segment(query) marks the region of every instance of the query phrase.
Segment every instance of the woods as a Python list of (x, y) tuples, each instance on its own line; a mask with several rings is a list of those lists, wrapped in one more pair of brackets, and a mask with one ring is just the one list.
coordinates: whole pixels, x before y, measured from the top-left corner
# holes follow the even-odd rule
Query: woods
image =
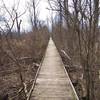
[[(53, 39), (61, 57), (62, 57), (63, 62), (77, 93), (80, 100), (99, 100), (100, 98), (99, 89), (100, 91), (100, 28), (100, 0), (47, 0), (48, 5), (49, 6), (45, 8), (50, 12), (45, 21), (40, 20), (40, 15), (41, 9), (40, 4), (41, 0), (31, 0), (26, 3), (27, 7), (23, 11), (19, 11), (20, 5), (20, 0), (11, 7), (7, 7), (5, 0), (0, 0), (0, 11), (0, 100), (4, 97), (6, 97), (12, 100), (30, 100), (32, 85), (34, 83), (34, 79), (41, 62), (46, 50), (50, 36)], [(21, 28), (26, 27), (23, 25), (24, 21), (23, 16), (27, 16), (29, 26), (30, 30), (24, 30)]]

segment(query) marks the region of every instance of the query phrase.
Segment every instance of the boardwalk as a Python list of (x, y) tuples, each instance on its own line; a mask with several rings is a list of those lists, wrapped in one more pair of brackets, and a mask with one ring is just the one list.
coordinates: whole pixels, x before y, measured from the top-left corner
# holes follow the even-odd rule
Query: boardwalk
[(59, 54), (52, 40), (50, 39), (48, 47), (46, 53), (43, 63), (41, 67), (41, 69), (37, 78), (36, 83), (34, 90), (32, 94), (32, 96), (31, 100), (78, 100), (76, 95), (75, 94), (71, 84), (70, 85), (70, 81), (69, 78), (64, 69), (64, 66), (61, 59)]

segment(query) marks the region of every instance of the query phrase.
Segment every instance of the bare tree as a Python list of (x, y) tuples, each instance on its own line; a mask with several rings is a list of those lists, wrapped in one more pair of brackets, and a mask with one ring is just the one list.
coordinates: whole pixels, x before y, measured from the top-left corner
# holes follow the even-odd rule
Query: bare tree
[(29, 2), (29, 9), (30, 15), (30, 19), (32, 26), (33, 27), (37, 28), (38, 26), (38, 18), (39, 14), (38, 9), (37, 10), (40, 0), (36, 1), (37, 0), (31, 0), (31, 2)]
[(18, 35), (19, 38), (20, 36), (20, 29), (22, 20), (20, 18), (20, 23), (18, 20), (18, 13), (16, 11), (16, 23)]

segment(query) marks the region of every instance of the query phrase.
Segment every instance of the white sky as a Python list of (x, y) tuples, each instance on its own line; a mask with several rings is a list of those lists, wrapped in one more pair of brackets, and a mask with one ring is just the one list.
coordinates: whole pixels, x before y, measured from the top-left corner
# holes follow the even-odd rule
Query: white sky
[[(27, 9), (27, 12), (20, 19), (22, 19), (22, 26), (24, 26), (24, 27), (22, 27), (22, 29), (27, 29), (30, 28), (30, 24), (28, 22), (29, 22), (29, 19), (28, 20), (29, 12), (28, 12), (28, 8), (27, 7), (28, 7), (28, 3), (30, 0), (20, 0), (20, 3), (19, 0), (4, 0), (5, 3), (7, 8), (11, 9), (12, 6), (15, 6), (16, 4), (18, 4), (19, 1), (19, 7), (18, 7), (18, 11), (19, 13), (23, 13), (25, 11), (25, 9)], [(46, 8), (50, 6), (48, 5), (47, 0), (40, 0), (40, 2), (38, 7), (39, 7), (39, 15), (40, 17), (39, 18), (41, 20), (45, 21), (49, 15), (50, 16), (50, 14), (49, 14), (50, 12)], [(15, 4), (15, 5), (14, 4)]]

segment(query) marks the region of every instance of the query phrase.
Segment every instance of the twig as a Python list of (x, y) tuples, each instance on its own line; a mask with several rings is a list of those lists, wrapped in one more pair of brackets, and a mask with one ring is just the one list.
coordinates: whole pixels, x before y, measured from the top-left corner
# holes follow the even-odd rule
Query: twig
[(71, 60), (71, 57), (63, 50), (61, 50), (62, 53), (70, 60)]

